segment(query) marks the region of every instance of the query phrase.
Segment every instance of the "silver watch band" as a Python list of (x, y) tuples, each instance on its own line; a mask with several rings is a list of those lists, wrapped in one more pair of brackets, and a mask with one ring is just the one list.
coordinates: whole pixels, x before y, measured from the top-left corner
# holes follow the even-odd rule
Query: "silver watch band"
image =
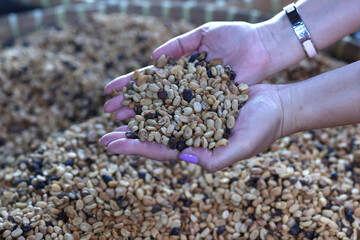
[(301, 18), (294, 3), (293, 3), (283, 8), (288, 17), (294, 31), (299, 41), (307, 55), (311, 58), (317, 54), (317, 52), (313, 43), (311, 39), (311, 36), (309, 32)]

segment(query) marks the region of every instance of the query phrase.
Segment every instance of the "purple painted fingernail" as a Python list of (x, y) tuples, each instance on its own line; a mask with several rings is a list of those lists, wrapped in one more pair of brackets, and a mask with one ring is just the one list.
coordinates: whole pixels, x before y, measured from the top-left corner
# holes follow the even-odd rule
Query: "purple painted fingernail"
[(181, 160), (191, 163), (196, 164), (198, 163), (198, 160), (196, 156), (191, 154), (181, 154), (180, 157)]

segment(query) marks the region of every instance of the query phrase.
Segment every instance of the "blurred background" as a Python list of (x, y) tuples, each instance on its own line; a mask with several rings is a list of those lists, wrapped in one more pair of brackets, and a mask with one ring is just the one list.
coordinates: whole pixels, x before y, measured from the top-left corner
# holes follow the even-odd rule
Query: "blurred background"
[[(38, 16), (43, 14), (37, 10), (52, 10), (58, 13), (62, 11), (67, 12), (70, 6), (77, 8), (75, 9), (86, 8), (104, 9), (112, 8), (118, 6), (139, 5), (142, 9), (141, 14), (145, 15), (149, 14), (149, 9), (156, 5), (165, 8), (176, 5), (182, 5), (182, 17), (184, 18), (184, 8), (189, 9), (195, 6), (209, 7), (205, 9), (221, 9), (227, 11), (227, 18), (231, 15), (236, 15), (235, 12), (242, 11), (239, 17), (233, 19), (236, 20), (248, 20), (251, 22), (257, 22), (269, 18), (283, 9), (281, 8), (294, 1), (288, 0), (196, 0), (187, 0), (183, 1), (177, 0), (148, 0), (146, 1), (138, 0), (54, 0), (2, 0), (0, 3), (0, 26), (3, 26), (1, 18), (14, 22), (15, 20), (13, 13), (34, 12)], [(352, 61), (357, 60), (360, 56), (356, 52), (360, 45), (360, 31), (346, 38), (341, 44), (331, 48), (334, 56), (343, 60)], [(218, 20), (216, 19), (206, 19), (208, 11), (205, 11), (205, 18), (200, 21), (191, 21), (191, 19), (184, 19), (192, 23), (200, 24), (207, 20)], [(0, 41), (8, 41), (9, 37), (6, 36), (6, 30), (2, 29), (0, 32)], [(220, 17), (219, 20), (227, 20)], [(14, 32), (14, 28), (9, 30)], [(350, 47), (344, 45), (352, 45)], [(26, 31), (26, 33), (31, 31)]]

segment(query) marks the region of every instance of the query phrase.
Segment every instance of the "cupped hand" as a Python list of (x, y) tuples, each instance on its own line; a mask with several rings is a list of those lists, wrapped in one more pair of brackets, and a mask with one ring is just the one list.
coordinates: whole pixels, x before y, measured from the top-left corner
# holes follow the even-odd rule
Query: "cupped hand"
[(168, 160), (176, 160), (180, 159), (192, 162), (199, 165), (210, 172), (214, 172), (224, 168), (240, 160), (246, 159), (251, 157), (262, 151), (283, 134), (283, 117), (284, 115), (281, 100), (278, 91), (279, 86), (275, 85), (258, 84), (250, 87), (249, 99), (241, 109), (234, 128), (232, 130), (228, 145), (211, 150), (200, 148), (188, 148), (180, 152), (177, 150), (172, 150), (161, 144), (153, 142), (142, 142), (138, 139), (126, 139), (125, 134), (129, 127), (125, 126), (121, 127), (112, 132), (105, 135), (101, 140), (101, 145), (107, 147), (109, 152), (113, 153), (144, 156), (152, 159), (165, 161)]
[[(270, 70), (270, 57), (268, 52), (265, 47), (262, 31), (261, 25), (255, 25), (244, 22), (209, 22), (189, 32), (170, 40), (155, 50), (152, 55), (152, 59), (157, 59), (162, 55), (171, 56), (176, 59), (191, 53), (205, 51), (208, 53), (207, 60), (218, 58), (222, 59), (224, 65), (229, 65), (236, 74), (236, 82), (252, 85), (259, 82), (272, 73)], [(118, 96), (108, 101), (105, 105), (105, 112), (115, 112), (115, 117), (119, 120), (125, 119), (134, 116), (134, 112), (128, 108), (121, 106), (122, 96)], [(118, 77), (106, 85), (105, 89), (105, 93), (109, 94), (114, 90), (118, 92), (131, 81), (132, 72), (126, 75)]]
[(209, 22), (189, 32), (174, 38), (162, 45), (153, 52), (152, 59), (158, 59), (163, 53), (167, 56), (171, 56), (177, 59), (184, 55), (190, 54), (194, 52), (199, 52), (206, 51), (208, 54), (207, 60), (218, 58), (223, 60), (224, 65), (229, 65), (237, 75), (237, 81), (251, 85), (258, 83), (271, 74), (270, 68), (270, 55), (265, 46), (264, 31), (263, 24), (259, 24), (255, 25), (244, 22)]

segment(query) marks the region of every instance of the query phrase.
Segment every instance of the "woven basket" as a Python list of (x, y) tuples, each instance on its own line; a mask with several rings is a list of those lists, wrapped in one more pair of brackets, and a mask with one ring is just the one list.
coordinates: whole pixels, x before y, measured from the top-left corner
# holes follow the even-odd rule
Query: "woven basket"
[[(0, 18), (0, 40), (4, 41), (10, 39), (41, 29), (48, 26), (55, 26), (60, 27), (66, 22), (73, 24), (81, 22), (85, 22), (87, 17), (94, 12), (109, 13), (123, 13), (132, 14), (149, 15), (163, 18), (163, 19), (176, 21), (182, 19), (194, 24), (199, 25), (205, 22), (216, 20), (219, 21), (245, 21), (253, 23), (263, 21), (271, 18), (272, 13), (264, 13), (254, 9), (249, 11), (235, 6), (219, 6), (219, 1), (213, 1), (213, 3), (205, 3), (190, 1), (181, 2), (171, 1), (164, 2), (159, 0), (151, 2), (127, 1), (124, 0), (120, 1), (103, 1), (90, 4), (61, 5), (45, 9), (32, 11), (27, 13), (18, 14), (12, 13), (5, 17)], [(348, 36), (342, 40), (332, 45), (327, 50), (331, 55), (341, 60), (352, 62), (360, 59), (360, 44)], [(226, 4), (231, 4), (232, 1), (225, 1)], [(254, 0), (253, 3), (260, 2), (260, 0)], [(57, 0), (62, 3), (67, 1)]]

